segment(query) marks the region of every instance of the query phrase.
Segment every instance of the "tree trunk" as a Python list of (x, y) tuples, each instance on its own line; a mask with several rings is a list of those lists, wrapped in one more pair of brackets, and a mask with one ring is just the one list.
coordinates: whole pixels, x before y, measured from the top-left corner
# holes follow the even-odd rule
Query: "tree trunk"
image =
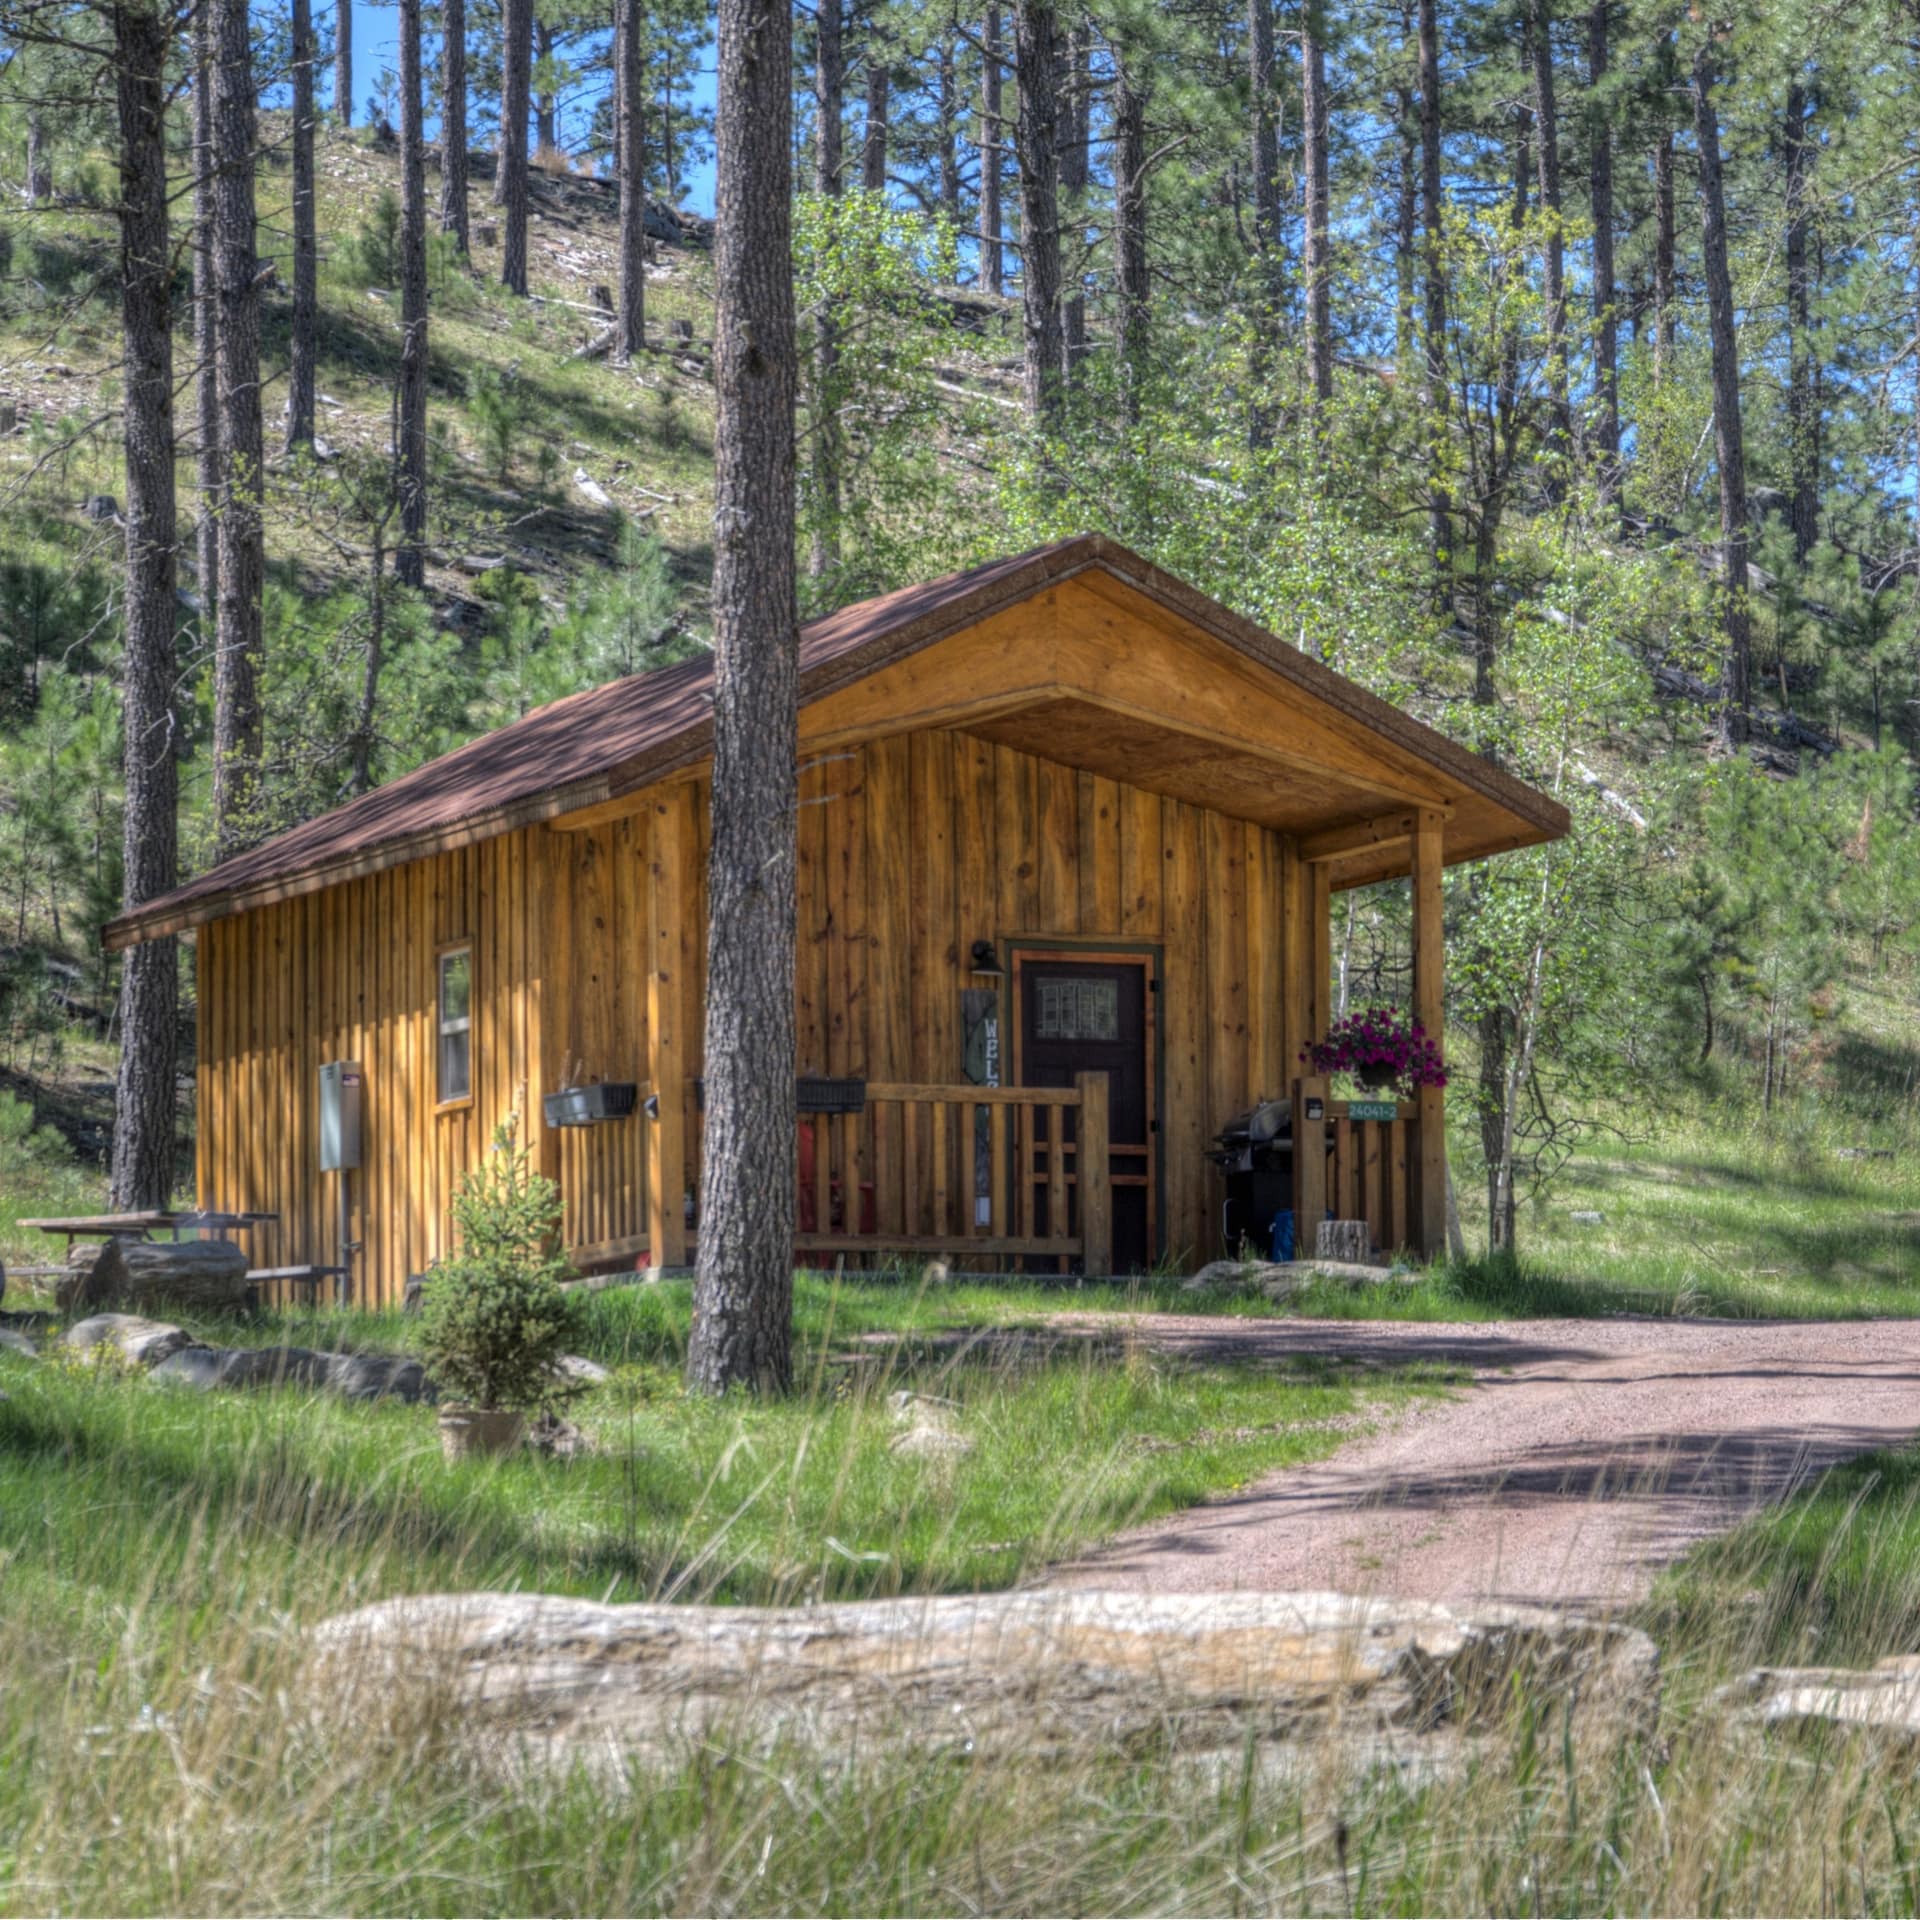
[(1397, 115), (1401, 138), (1396, 213), (1396, 250), (1395, 365), (1404, 377), (1414, 365), (1416, 333), (1415, 326), (1416, 250), (1419, 168), (1416, 112), (1413, 94), (1404, 87), (1396, 90)]
[(1260, 287), (1267, 309), (1255, 324), (1262, 330), (1276, 327), (1283, 286), (1282, 253), (1283, 232), (1278, 133), (1273, 106), (1275, 39), (1273, 0), (1248, 0), (1249, 97), (1251, 113), (1250, 136), (1254, 243), (1258, 255)]
[(312, 443), (314, 431), (317, 341), (317, 249), (315, 223), (315, 117), (313, 71), (316, 49), (310, 0), (291, 0), (292, 64), (291, 136), (293, 276), (286, 434), (286, 451)]
[(1710, 40), (1695, 55), (1690, 80), (1698, 157), (1700, 202), (1715, 408), (1715, 440), (1721, 510), (1723, 659), (1719, 734), (1722, 747), (1732, 751), (1747, 740), (1749, 727), (1750, 616), (1748, 602), (1748, 522), (1737, 346), (1728, 255), (1719, 134), (1713, 91), (1715, 77)]
[(998, 5), (990, 5), (984, 14), (982, 102), (980, 135), (979, 284), (995, 297), (1004, 294), (1004, 259), (1002, 241), (1002, 77), (1000, 56), (1001, 14)]
[(1134, 68), (1141, 55), (1118, 53), (1113, 108), (1116, 275), (1120, 305), (1119, 343), (1123, 377), (1123, 404), (1129, 419), (1137, 419), (1148, 369), (1150, 285), (1147, 248), (1145, 88), (1136, 83)]
[(1670, 131), (1663, 134), (1654, 149), (1655, 241), (1653, 275), (1653, 296), (1655, 313), (1653, 366), (1656, 385), (1662, 384), (1672, 364), (1676, 325), (1675, 288), (1676, 219), (1674, 177), (1674, 137)]
[(1021, 275), (1024, 359), (1024, 401), (1029, 420), (1048, 430), (1059, 424), (1062, 387), (1061, 267), (1058, 186), (1058, 29), (1052, 0), (1016, 0), (1013, 9), (1017, 103), (1016, 141), (1021, 191)]
[(791, 1288), (796, 1209), (794, 972), (795, 968), (798, 648), (793, 516), (796, 349), (790, 260), (791, 11), (781, 0), (719, 0), (716, 127), (714, 717), (706, 1026), (706, 1110), (697, 1271), (687, 1377), (695, 1389), (781, 1391), (791, 1383)]
[[(558, 153), (558, 147), (555, 97), (550, 84), (538, 93), (534, 107), (535, 133), (535, 150), (543, 155)], [(547, 21), (536, 16), (533, 29), (535, 58), (542, 67), (550, 68), (553, 52), (553, 29)]]
[[(808, 575), (817, 581), (831, 576), (839, 562), (840, 464), (836, 406), (838, 354), (836, 321), (829, 302), (821, 301), (813, 312), (813, 368), (810, 431), (810, 490), (812, 495), (808, 534)], [(845, 75), (842, 0), (820, 0), (817, 14), (814, 185), (817, 195), (830, 199), (840, 196), (844, 153)]]
[(1547, 374), (1552, 416), (1548, 450), (1563, 464), (1571, 449), (1571, 412), (1567, 352), (1563, 214), (1550, 0), (1529, 0), (1528, 37), (1532, 71), (1539, 203), (1544, 222), (1543, 289), (1547, 335)]
[(644, 123), (645, 77), (642, 56), (645, 27), (645, 0), (616, 0), (622, 15), (616, 41), (619, 63), (619, 86), (617, 92), (620, 147), (618, 312), (613, 352), (614, 364), (627, 366), (645, 346), (645, 248), (646, 158)]
[(1443, 610), (1450, 598), (1451, 546), (1451, 503), (1445, 472), (1448, 444), (1449, 383), (1446, 362), (1446, 268), (1441, 191), (1441, 113), (1437, 0), (1417, 0), (1420, 116), (1422, 225), (1424, 246), (1423, 387), (1421, 398), (1431, 440), (1429, 494), (1429, 523), (1437, 602)]
[[(174, 740), (176, 529), (171, 312), (172, 261), (166, 158), (167, 63), (172, 19), (150, 0), (114, 6), (111, 15), (120, 159), (120, 273), (123, 331), (123, 440), (126, 489), (123, 696), (124, 740), (124, 907), (131, 909), (169, 890), (177, 880), (177, 766)], [(111, 1195), (117, 1209), (164, 1205), (172, 1191), (176, 1100), (178, 975), (175, 939), (165, 938), (134, 947), (123, 962)]]
[(862, 190), (870, 194), (882, 195), (886, 192), (888, 159), (888, 122), (890, 103), (890, 70), (887, 46), (876, 29), (870, 33), (867, 57), (865, 93), (865, 114), (862, 150)]
[(961, 230), (961, 203), (958, 142), (959, 107), (954, 37), (950, 30), (939, 41), (937, 78), (938, 136), (938, 189), (940, 210), (956, 234)]
[(1589, 155), (1590, 208), (1593, 227), (1593, 293), (1596, 421), (1594, 427), (1597, 491), (1602, 507), (1611, 507), (1619, 491), (1621, 442), (1618, 383), (1618, 331), (1616, 311), (1613, 174), (1611, 130), (1601, 91), (1608, 71), (1611, 0), (1594, 0), (1588, 19), (1589, 85), (1592, 94)]
[(466, 30), (465, 0), (442, 0), (443, 47), (442, 52), (442, 183), (439, 222), (441, 230), (453, 237), (457, 251), (464, 260), (470, 253)]
[(504, 208), (501, 283), (509, 291), (524, 296), (528, 290), (527, 237), (528, 215), (528, 121), (532, 35), (532, 0), (503, 0), (503, 84), (495, 199)]
[(351, 126), (353, 118), (352, 15), (353, 0), (337, 0), (334, 69), (333, 111), (339, 125), (343, 129)]
[(200, 644), (207, 649), (216, 647), (219, 581), (220, 493), (222, 462), (217, 353), (218, 336), (215, 252), (213, 101), (215, 66), (210, 5), (197, 7), (193, 23), (193, 317), (195, 349), (197, 518), (196, 523), (196, 590)]
[(1789, 340), (1788, 413), (1789, 417), (1790, 521), (1796, 560), (1804, 565), (1819, 538), (1819, 438), (1811, 316), (1811, 273), (1808, 255), (1808, 181), (1813, 151), (1811, 140), (1812, 114), (1806, 88), (1796, 80), (1787, 90), (1785, 141), (1786, 205), (1785, 243)]
[[(1091, 102), (1091, 30), (1083, 18), (1077, 21), (1064, 41), (1062, 119), (1064, 136), (1060, 153), (1060, 185), (1064, 200), (1063, 219), (1073, 237), (1077, 258), (1086, 215), (1086, 198), (1090, 180)], [(1063, 375), (1071, 383), (1087, 353), (1087, 311), (1084, 276), (1076, 271), (1065, 293), (1062, 309)]]
[(348, 798), (370, 791), (372, 783), (372, 756), (376, 737), (379, 690), (384, 664), (384, 635), (386, 606), (385, 537), (390, 507), (375, 517), (370, 545), (368, 583), (368, 636), (363, 650), (361, 689), (351, 746)]
[(1326, 32), (1323, 0), (1308, 0), (1302, 15), (1303, 63), (1303, 129), (1305, 169), (1305, 226), (1304, 271), (1306, 287), (1309, 365), (1316, 400), (1329, 400), (1333, 387), (1333, 353), (1330, 312), (1330, 250), (1329, 122), (1326, 74)]
[(26, 185), (25, 200), (29, 209), (39, 207), (51, 196), (52, 178), (45, 145), (42, 113), (37, 107), (29, 106), (27, 115)]
[(427, 439), (428, 325), (421, 0), (399, 0), (402, 213), (401, 234), (401, 353), (398, 382), (396, 474), (401, 530), (395, 553), (395, 575), (402, 584), (418, 589), (424, 586), (424, 548), (428, 503)]
[(257, 787), (262, 740), (259, 676), (264, 576), (263, 504), (263, 434), (259, 355), (260, 323), (255, 208), (256, 107), (247, 0), (215, 0), (213, 119), (217, 363), (222, 440), (213, 799), (216, 860), (228, 858), (258, 838)]

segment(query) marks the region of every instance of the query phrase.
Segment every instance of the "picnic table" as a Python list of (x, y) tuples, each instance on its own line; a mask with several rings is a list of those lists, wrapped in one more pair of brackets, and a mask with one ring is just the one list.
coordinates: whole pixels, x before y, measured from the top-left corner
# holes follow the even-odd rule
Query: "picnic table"
[(53, 1235), (65, 1235), (69, 1253), (76, 1238), (150, 1238), (169, 1230), (177, 1243), (187, 1232), (223, 1234), (277, 1221), (278, 1213), (156, 1209), (90, 1216), (23, 1218), (17, 1224)]

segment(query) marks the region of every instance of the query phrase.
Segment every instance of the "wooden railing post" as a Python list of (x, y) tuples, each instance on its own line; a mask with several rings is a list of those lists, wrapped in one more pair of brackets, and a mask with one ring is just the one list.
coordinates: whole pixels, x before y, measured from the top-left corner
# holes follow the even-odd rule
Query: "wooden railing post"
[(663, 788), (650, 810), (647, 880), (648, 927), (647, 992), (649, 1074), (657, 1106), (646, 1153), (649, 1258), (652, 1271), (685, 1265), (686, 1110), (688, 1094), (686, 1054), (686, 967), (685, 889), (693, 855), (692, 786), (684, 784)]
[[(1430, 1042), (1443, 1046), (1444, 1008), (1443, 849), (1444, 815), (1424, 808), (1416, 818), (1411, 861), (1413, 1012)], [(1409, 1223), (1417, 1252), (1426, 1259), (1436, 1259), (1445, 1247), (1446, 1142), (1443, 1093), (1438, 1087), (1422, 1086), (1417, 1093), (1417, 1134), (1411, 1157), (1417, 1160), (1416, 1182), (1417, 1220)]]
[[(1076, 1174), (1079, 1195), (1083, 1275), (1105, 1277), (1113, 1271), (1112, 1207), (1110, 1128), (1110, 1084), (1106, 1072), (1087, 1072), (1075, 1076), (1080, 1099), (1076, 1140)], [(1057, 1131), (1064, 1117), (1056, 1113), (1050, 1123)], [(1049, 1222), (1049, 1231), (1058, 1234), (1064, 1223)]]
[(1296, 1258), (1313, 1259), (1319, 1224), (1327, 1216), (1326, 1162), (1327, 1115), (1330, 1081), (1325, 1075), (1301, 1077), (1293, 1082), (1292, 1123), (1294, 1178), (1294, 1230)]

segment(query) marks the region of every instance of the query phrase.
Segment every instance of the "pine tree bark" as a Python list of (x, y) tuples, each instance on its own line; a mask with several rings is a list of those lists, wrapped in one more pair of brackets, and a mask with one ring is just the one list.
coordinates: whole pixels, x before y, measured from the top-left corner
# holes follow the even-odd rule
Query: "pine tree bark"
[(1396, 256), (1395, 363), (1404, 372), (1412, 367), (1415, 351), (1415, 294), (1418, 256), (1416, 243), (1419, 196), (1419, 163), (1416, 110), (1413, 92), (1402, 86), (1395, 93), (1400, 144), (1396, 207)]
[(616, 0), (620, 8), (620, 32), (615, 36), (620, 68), (617, 98), (620, 140), (619, 241), (620, 262), (617, 317), (613, 354), (615, 364), (628, 365), (645, 347), (645, 252), (646, 154), (644, 128), (645, 77), (642, 57), (645, 29), (645, 0)]
[(291, 0), (292, 70), (291, 124), (292, 303), (285, 447), (288, 452), (312, 443), (314, 432), (318, 312), (315, 206), (315, 99), (313, 77), (316, 48), (310, 0)]
[(503, 0), (503, 81), (495, 200), (503, 208), (501, 284), (509, 291), (524, 296), (528, 290), (527, 234), (528, 222), (528, 130), (533, 0)]
[(1538, 199), (1544, 223), (1543, 290), (1547, 336), (1547, 379), (1551, 409), (1549, 451), (1562, 462), (1570, 455), (1572, 422), (1568, 365), (1563, 210), (1550, 0), (1528, 0), (1528, 38), (1532, 72)]
[(1058, 179), (1058, 28), (1052, 0), (1016, 0), (1013, 9), (1017, 103), (1016, 143), (1021, 195), (1021, 265), (1024, 402), (1030, 421), (1052, 430), (1060, 420), (1062, 391), (1061, 266)]
[(465, 260), (470, 254), (468, 97), (465, 0), (442, 0), (442, 177), (439, 229), (452, 237), (458, 254)]
[[(123, 437), (126, 490), (123, 695), (124, 741), (124, 905), (132, 909), (170, 889), (177, 879), (177, 766), (174, 741), (176, 526), (171, 290), (173, 273), (166, 164), (167, 63), (172, 17), (151, 0), (122, 0), (111, 11), (119, 146), (120, 270), (123, 334)], [(135, 947), (124, 960), (119, 1008), (121, 1053), (117, 1076), (111, 1193), (114, 1207), (129, 1210), (166, 1204), (174, 1182), (178, 975), (176, 941), (167, 937)]]
[(395, 576), (402, 584), (418, 589), (425, 585), (425, 540), (428, 512), (427, 429), (428, 360), (428, 290), (426, 256), (427, 215), (424, 166), (422, 0), (399, 0), (400, 102), (400, 155), (402, 184), (401, 259), (401, 351), (398, 381), (395, 457), (401, 533), (395, 549)]
[(1117, 51), (1113, 109), (1116, 278), (1120, 303), (1119, 330), (1123, 405), (1129, 420), (1138, 420), (1150, 348), (1150, 290), (1146, 186), (1146, 91), (1135, 71), (1141, 56)]
[(1748, 597), (1748, 519), (1741, 402), (1733, 299), (1730, 275), (1712, 43), (1704, 40), (1692, 63), (1690, 89), (1697, 148), (1703, 248), (1715, 408), (1715, 441), (1721, 513), (1723, 655), (1719, 739), (1724, 750), (1736, 750), (1749, 734), (1750, 620)]
[(197, 507), (195, 574), (201, 644), (217, 646), (222, 438), (218, 378), (218, 304), (215, 283), (215, 252), (213, 99), (215, 66), (211, 6), (197, 7), (192, 30), (193, 64), (193, 318), (195, 351)]
[(1002, 191), (1003, 154), (1002, 149), (1003, 89), (1000, 49), (1002, 18), (998, 5), (988, 5), (983, 18), (982, 105), (980, 128), (979, 251), (980, 255), (979, 284), (996, 298), (1004, 294), (1004, 273)]
[(886, 192), (889, 150), (890, 70), (887, 44), (878, 31), (870, 32), (867, 57), (865, 89), (865, 112), (862, 147), (862, 188), (866, 193), (880, 195)]
[(1657, 141), (1653, 155), (1655, 234), (1653, 273), (1654, 333), (1654, 373), (1656, 386), (1663, 383), (1672, 363), (1676, 334), (1675, 286), (1676, 212), (1674, 177), (1675, 144), (1670, 130)]
[(1812, 152), (1812, 112), (1806, 88), (1797, 80), (1788, 87), (1785, 120), (1786, 219), (1784, 240), (1789, 336), (1788, 423), (1791, 490), (1789, 516), (1796, 560), (1804, 565), (1819, 539), (1819, 429), (1812, 332), (1808, 194)]
[(710, 861), (704, 1157), (688, 1384), (716, 1394), (734, 1385), (771, 1393), (790, 1386), (793, 1239), (796, 1225), (795, 980), (798, 643), (793, 521), (796, 348), (790, 263), (791, 13), (783, 0), (719, 0), (715, 271), (714, 746)]
[(341, 129), (349, 127), (353, 122), (352, 0), (338, 0), (336, 11), (333, 106), (334, 115)]
[[(535, 149), (543, 155), (558, 151), (556, 100), (550, 86), (541, 88), (534, 103)], [(553, 29), (547, 21), (536, 16), (533, 29), (535, 61), (550, 70), (554, 40)]]
[(938, 189), (940, 210), (956, 234), (960, 231), (961, 213), (958, 131), (960, 113), (954, 35), (950, 30), (939, 40), (937, 73), (938, 139)]
[(1331, 257), (1330, 229), (1329, 120), (1326, 74), (1326, 28), (1323, 0), (1308, 0), (1302, 15), (1303, 61), (1303, 121), (1306, 216), (1304, 257), (1310, 374), (1316, 399), (1330, 399), (1333, 388), (1333, 354), (1330, 301)]
[[(839, 563), (840, 447), (836, 405), (838, 357), (837, 325), (829, 302), (820, 302), (814, 312), (812, 330), (812, 392), (809, 483), (812, 496), (808, 533), (808, 576), (815, 581), (829, 578)], [(845, 70), (842, 0), (820, 0), (817, 13), (814, 190), (822, 198), (837, 199), (841, 192), (844, 146)]]
[(1449, 387), (1446, 359), (1446, 268), (1441, 190), (1441, 109), (1437, 0), (1417, 0), (1421, 205), (1424, 255), (1422, 406), (1430, 437), (1429, 525), (1437, 601), (1443, 608), (1451, 598), (1451, 498), (1447, 479)]
[[(1091, 29), (1083, 17), (1070, 30), (1063, 43), (1062, 125), (1064, 134), (1059, 163), (1064, 223), (1073, 236), (1076, 256), (1079, 250), (1079, 234), (1084, 225), (1091, 170)], [(1076, 272), (1065, 288), (1062, 309), (1063, 378), (1072, 383), (1087, 353), (1087, 309), (1084, 276)]]
[(259, 684), (264, 576), (262, 403), (260, 375), (260, 309), (255, 206), (256, 105), (247, 0), (214, 0), (213, 129), (217, 369), (222, 431), (213, 800), (216, 859), (227, 859), (259, 837), (255, 814), (262, 736)]
[(1596, 384), (1595, 483), (1601, 506), (1610, 507), (1619, 495), (1621, 440), (1619, 403), (1612, 137), (1603, 89), (1609, 69), (1611, 0), (1594, 0), (1588, 16), (1588, 74), (1590, 95), (1589, 192), (1593, 237), (1593, 304)]
[(27, 112), (26, 172), (25, 202), (29, 209), (37, 208), (48, 200), (52, 192), (52, 175), (45, 142), (43, 118), (40, 109), (30, 105)]

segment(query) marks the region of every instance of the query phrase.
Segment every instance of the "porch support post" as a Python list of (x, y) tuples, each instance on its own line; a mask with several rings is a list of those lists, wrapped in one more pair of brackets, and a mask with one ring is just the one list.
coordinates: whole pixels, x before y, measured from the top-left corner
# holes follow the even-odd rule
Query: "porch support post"
[[(1421, 809), (1411, 843), (1413, 1015), (1436, 1045), (1443, 1045), (1444, 946), (1442, 896), (1444, 818), (1437, 811)], [(1417, 1215), (1417, 1250), (1424, 1258), (1435, 1258), (1445, 1246), (1446, 1151), (1443, 1090), (1424, 1085), (1417, 1090), (1418, 1140)]]
[(648, 1066), (658, 1117), (650, 1122), (647, 1161), (648, 1244), (652, 1272), (686, 1265), (684, 1202), (686, 1182), (686, 1016), (688, 935), (687, 888), (696, 844), (693, 819), (694, 788), (688, 782), (661, 789), (650, 805), (647, 880), (649, 947), (647, 970)]
[(1316, 1041), (1326, 1040), (1332, 1021), (1331, 903), (1330, 870), (1324, 863), (1308, 864), (1311, 1015), (1311, 1038)]
[[(1106, 1277), (1113, 1271), (1110, 1139), (1110, 1082), (1106, 1071), (1078, 1073), (1076, 1083), (1080, 1098), (1075, 1154), (1082, 1242), (1082, 1267), (1085, 1278)], [(1050, 1125), (1058, 1130), (1058, 1109)], [(1062, 1230), (1050, 1224), (1050, 1232)]]
[(1311, 1069), (1301, 1056), (1311, 1039), (1310, 944), (1307, 934), (1310, 901), (1309, 868), (1300, 856), (1297, 842), (1289, 836), (1282, 841), (1281, 897), (1281, 1009), (1282, 1089), (1289, 1088), (1295, 1078)]

